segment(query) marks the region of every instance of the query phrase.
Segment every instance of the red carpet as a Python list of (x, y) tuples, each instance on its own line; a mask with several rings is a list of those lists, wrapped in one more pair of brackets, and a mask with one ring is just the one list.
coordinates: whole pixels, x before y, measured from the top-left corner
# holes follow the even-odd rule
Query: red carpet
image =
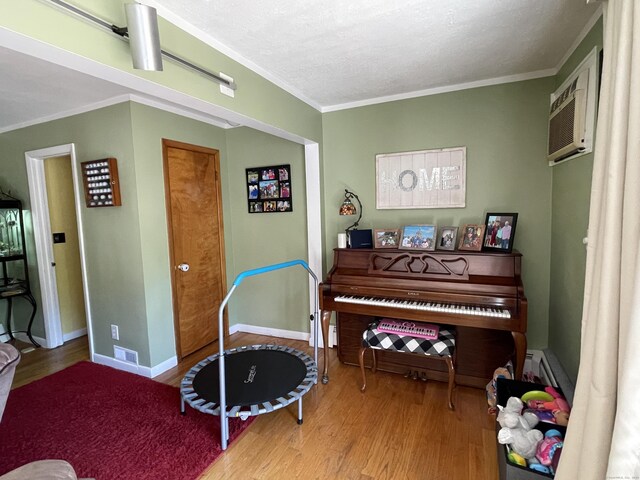
[[(12, 391), (0, 425), (0, 475), (28, 462), (41, 459), (63, 459), (72, 464), (79, 477), (94, 477), (98, 480), (122, 479), (185, 480), (196, 479), (221, 453), (219, 438), (219, 418), (214, 416), (203, 414), (187, 406), (187, 416), (181, 416), (179, 412), (179, 389), (135, 375), (88, 362), (81, 362), (62, 371)], [(252, 418), (245, 422), (233, 418), (230, 423), (230, 435), (232, 440), (251, 423)]]

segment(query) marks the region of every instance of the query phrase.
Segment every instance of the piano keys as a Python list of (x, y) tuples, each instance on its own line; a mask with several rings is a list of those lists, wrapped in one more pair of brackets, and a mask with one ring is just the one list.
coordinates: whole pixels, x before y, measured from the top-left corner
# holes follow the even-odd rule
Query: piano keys
[[(483, 387), (491, 377), (495, 368), (502, 366), (510, 359), (514, 361), (517, 376), (521, 376), (526, 350), (527, 303), (521, 278), (521, 254), (515, 251), (509, 254), (477, 252), (426, 252), (384, 249), (334, 249), (334, 265), (320, 288), (323, 336), (327, 337), (330, 317), (333, 311), (337, 313), (338, 355), (343, 363), (356, 365), (361, 333), (370, 322), (383, 317), (456, 326), (458, 331), (457, 384)], [(431, 364), (419, 358), (403, 358), (390, 355), (379, 357), (378, 368), (403, 374), (406, 367), (427, 369), (433, 378), (439, 378), (443, 372), (431, 371)], [(328, 381), (327, 352), (325, 348), (325, 367), (323, 382)]]
[(422, 302), (372, 297), (350, 296), (345, 296), (341, 295), (334, 298), (334, 302), (354, 303), (354, 304), (378, 306), (410, 310), (446, 313), (457, 313), (465, 315), (488, 316), (502, 318), (511, 318), (511, 312), (507, 309), (486, 307), (478, 305), (466, 305), (446, 303), (430, 302)]

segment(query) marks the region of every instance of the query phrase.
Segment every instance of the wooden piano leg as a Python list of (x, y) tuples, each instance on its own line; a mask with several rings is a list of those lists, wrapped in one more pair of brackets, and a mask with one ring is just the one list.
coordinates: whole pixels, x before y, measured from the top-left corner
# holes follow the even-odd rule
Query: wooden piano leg
[(515, 377), (516, 380), (522, 380), (523, 369), (526, 355), (527, 348), (527, 344), (526, 335), (520, 332), (511, 331), (514, 341), (516, 354)]
[(329, 380), (328, 372), (329, 358), (329, 325), (331, 317), (332, 311), (322, 311), (322, 330), (324, 350), (324, 369), (322, 379), (322, 384), (327, 384)]

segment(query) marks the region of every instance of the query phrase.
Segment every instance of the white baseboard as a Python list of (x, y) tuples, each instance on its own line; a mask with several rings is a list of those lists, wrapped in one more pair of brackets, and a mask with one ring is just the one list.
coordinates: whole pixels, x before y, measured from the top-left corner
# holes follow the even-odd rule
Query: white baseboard
[[(229, 334), (239, 333), (237, 332), (258, 334), (268, 336), (289, 339), (300, 340), (310, 342), (311, 334), (307, 332), (303, 332), (280, 329), (243, 324), (236, 324), (229, 327)], [(335, 325), (329, 325), (329, 348), (333, 348), (337, 343), (337, 331)], [(320, 332), (319, 348), (323, 348), (322, 333)]]
[[(149, 369), (149, 378), (153, 378), (165, 372), (174, 367), (178, 365), (177, 356), (174, 356)], [(148, 368), (146, 367), (140, 367), (143, 368)]]
[(308, 332), (303, 332), (280, 329), (243, 324), (236, 324), (229, 327), (229, 334), (237, 333), (237, 332), (257, 334), (262, 335), (281, 338), (298, 340), (309, 341), (310, 335)]
[(63, 333), (63, 342), (65, 342), (87, 335), (87, 328), (84, 328), (77, 330), (67, 333)]
[[(30, 339), (29, 338), (26, 333), (21, 332), (17, 332), (13, 334), (15, 338), (25, 343), (31, 343)], [(48, 343), (46, 339), (38, 336), (32, 335), (35, 341), (43, 347), (46, 348), (50, 348)], [(9, 336), (5, 334), (7, 337)]]
[(337, 330), (336, 325), (330, 325), (329, 328), (329, 347), (332, 348), (336, 346), (337, 344)]
[(92, 360), (95, 363), (101, 364), (149, 378), (153, 378), (173, 367), (177, 365), (177, 357), (175, 356), (153, 367), (148, 367), (134, 364), (103, 355), (94, 353)]

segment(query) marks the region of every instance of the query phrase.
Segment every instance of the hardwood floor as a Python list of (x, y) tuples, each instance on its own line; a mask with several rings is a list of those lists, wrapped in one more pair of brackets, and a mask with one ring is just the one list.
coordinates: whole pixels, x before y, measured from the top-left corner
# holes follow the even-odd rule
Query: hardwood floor
[[(297, 404), (270, 414), (261, 415), (202, 476), (200, 480), (238, 478), (243, 479), (313, 478), (362, 479), (492, 480), (498, 479), (494, 418), (487, 414), (484, 390), (457, 386), (454, 394), (455, 412), (447, 409), (447, 384), (443, 382), (427, 382), (409, 380), (399, 375), (367, 372), (367, 391), (363, 394), (359, 389), (361, 380), (359, 368), (341, 365), (332, 349), (329, 385), (317, 384), (304, 398), (304, 425), (296, 424)], [(24, 354), (16, 372), (14, 383), (16, 387), (50, 374), (78, 361), (89, 359), (86, 338), (71, 341), (56, 350), (41, 349)], [(181, 361), (178, 366), (154, 379), (177, 387), (186, 371), (215, 350), (212, 345)], [(229, 347), (260, 343), (285, 344), (311, 353), (305, 342), (238, 333), (229, 338)], [(203, 415), (189, 408), (188, 415)]]

